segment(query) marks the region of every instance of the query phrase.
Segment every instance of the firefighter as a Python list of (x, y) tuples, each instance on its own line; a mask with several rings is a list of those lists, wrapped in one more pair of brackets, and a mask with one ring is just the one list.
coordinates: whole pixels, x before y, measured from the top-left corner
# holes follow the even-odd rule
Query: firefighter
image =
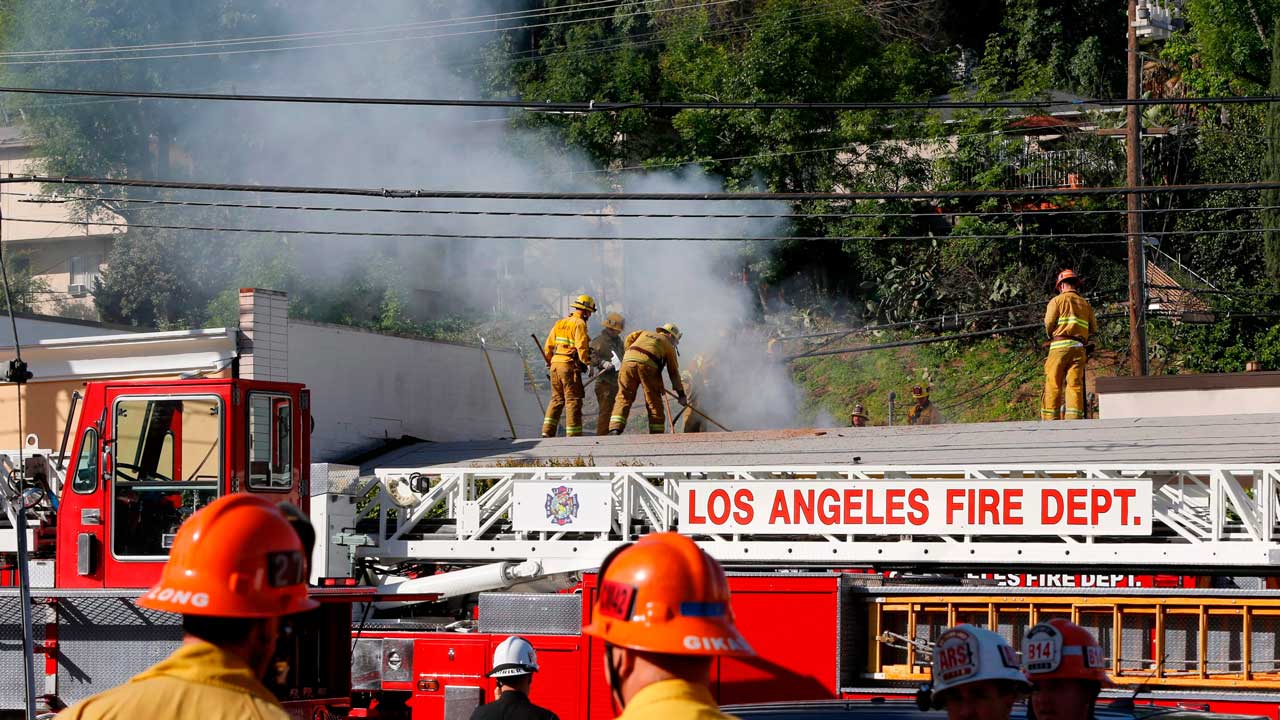
[[(692, 371), (681, 374), (688, 396), (688, 402), (701, 409), (710, 410), (715, 404), (712, 397), (715, 386), (714, 376), (716, 367), (710, 358), (699, 353), (694, 359)], [(683, 433), (699, 433), (708, 431), (708, 424), (702, 415), (692, 412), (686, 412), (682, 429)]]
[(1034, 626), (1027, 631), (1023, 647), (1023, 657), (1028, 675), (1033, 687), (1030, 702), (1037, 720), (1090, 720), (1098, 697), (1102, 688), (1115, 686), (1105, 672), (1106, 661), (1101, 645), (1091, 633), (1082, 627), (1064, 619), (1053, 619)]
[(612, 312), (607, 315), (603, 324), (603, 330), (591, 343), (592, 356), (600, 361), (601, 374), (595, 382), (595, 394), (598, 405), (598, 414), (596, 426), (596, 436), (608, 434), (610, 416), (618, 386), (618, 371), (609, 362), (615, 354), (620, 358), (624, 355), (625, 351), (620, 333), (625, 329), (625, 319), (620, 313)]
[(652, 331), (635, 331), (627, 337), (622, 369), (619, 374), (619, 390), (614, 403), (610, 421), (609, 434), (620, 435), (625, 428), (638, 388), (643, 385), (650, 433), (659, 434), (664, 433), (666, 418), (663, 399), (665, 389), (662, 377), (664, 367), (681, 404), (686, 406), (688, 402), (681, 378), (676, 349), (682, 337), (677, 325), (668, 323)]
[(711, 668), (719, 657), (749, 657), (756, 654), (735, 627), (726, 575), (718, 563), (688, 538), (673, 532), (652, 533), (611, 553), (600, 568), (600, 589), (589, 624), (582, 631), (604, 642), (604, 669), (615, 707), (623, 709), (618, 720), (724, 720), (731, 717), (719, 711), (709, 689)]
[(909, 425), (924, 425), (941, 424), (942, 420), (940, 413), (930, 399), (929, 389), (921, 386), (914, 386), (911, 393), (915, 403), (908, 411), (907, 420)]
[(559, 720), (555, 713), (532, 703), (529, 697), (533, 676), (539, 669), (535, 649), (526, 639), (512, 635), (503, 641), (495, 648), (492, 669), (486, 676), (496, 679), (495, 701), (478, 707), (472, 714), (470, 720)]
[(552, 395), (543, 424), (541, 436), (545, 438), (554, 437), (558, 428), (562, 409), (566, 412), (566, 436), (573, 437), (582, 435), (582, 402), (585, 394), (581, 373), (591, 366), (591, 352), (587, 321), (597, 308), (593, 297), (584, 294), (577, 297), (572, 304), (570, 314), (555, 324), (544, 343), (543, 353), (549, 365)]
[(159, 582), (136, 603), (143, 608), (181, 614), (184, 644), (170, 656), (122, 685), (86, 699), (59, 714), (59, 719), (94, 720), (147, 718), (229, 720), (249, 717), (284, 720), (290, 716), (261, 682), (271, 664), (284, 617), (317, 607), (317, 603), (308, 597), (307, 564), (303, 542), (284, 514), (271, 502), (247, 493), (234, 493), (218, 499), (194, 514), (179, 528)]
[(863, 403), (856, 403), (851, 416), (851, 427), (866, 427), (869, 421), (869, 417), (866, 413)]
[(1008, 720), (1015, 702), (1031, 688), (1021, 668), (1017, 653), (1007, 641), (995, 632), (967, 624), (961, 624), (943, 631), (933, 649), (931, 685), (917, 696), (921, 708), (945, 709), (949, 720)]
[(1058, 274), (1055, 286), (1058, 294), (1048, 303), (1044, 320), (1046, 332), (1050, 338), (1048, 355), (1045, 365), (1045, 383), (1041, 412), (1041, 420), (1063, 420), (1062, 410), (1065, 379), (1065, 418), (1069, 420), (1084, 418), (1085, 369), (1087, 360), (1087, 347), (1097, 331), (1097, 322), (1092, 307), (1079, 293), (1081, 279), (1072, 269), (1065, 269)]

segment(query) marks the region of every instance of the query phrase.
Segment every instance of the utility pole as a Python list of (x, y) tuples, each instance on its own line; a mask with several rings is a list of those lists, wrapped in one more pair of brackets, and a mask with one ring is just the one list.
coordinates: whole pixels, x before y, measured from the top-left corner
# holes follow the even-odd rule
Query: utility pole
[[(1145, 259), (1143, 233), (1142, 194), (1130, 191), (1127, 195), (1127, 225), (1130, 341), (1130, 367), (1132, 376), (1144, 376), (1148, 374), (1146, 327)], [(1139, 105), (1128, 105), (1126, 111), (1127, 126), (1126, 131), (1127, 185), (1135, 189), (1142, 185), (1141, 115)], [(1137, 0), (1128, 0), (1127, 83), (1127, 99), (1138, 99), (1141, 95), (1141, 60), (1139, 52), (1137, 26)]]

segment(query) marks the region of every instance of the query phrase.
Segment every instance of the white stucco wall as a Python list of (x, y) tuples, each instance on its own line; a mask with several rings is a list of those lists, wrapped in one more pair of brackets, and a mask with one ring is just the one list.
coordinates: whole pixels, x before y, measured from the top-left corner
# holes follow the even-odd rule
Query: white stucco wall
[(1250, 387), (1213, 389), (1099, 393), (1099, 416), (1104, 419), (1151, 417), (1248, 414), (1257, 413), (1280, 413), (1280, 387)]
[[(290, 320), (288, 334), (288, 380), (305, 383), (310, 389), (316, 426), (312, 436), (312, 457), (315, 462), (332, 461), (367, 449), (384, 440), (409, 435), (433, 441), (506, 438), (510, 432), (487, 365), (480, 348), (377, 334), (356, 329)], [(526, 392), (521, 358), (513, 351), (490, 348), (490, 353), (519, 437), (536, 437), (540, 430), (542, 411), (532, 393)]]

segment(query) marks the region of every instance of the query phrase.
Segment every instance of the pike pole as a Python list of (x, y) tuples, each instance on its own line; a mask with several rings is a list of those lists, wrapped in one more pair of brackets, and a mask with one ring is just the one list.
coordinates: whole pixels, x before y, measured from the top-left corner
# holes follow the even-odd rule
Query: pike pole
[(509, 427), (513, 439), (517, 438), (517, 434), (506, 403), (505, 398), (490, 357), (485, 339), (478, 335), (483, 353), (487, 363)]
[(516, 345), (515, 348), (516, 352), (520, 355), (527, 380), (530, 382), (530, 386), (535, 397), (545, 417), (546, 406), (541, 397), (536, 385), (536, 381), (529, 364), (526, 358)]
[[(731, 430), (690, 403), (685, 403), (685, 407), (702, 417), (726, 432), (732, 432)], [(665, 394), (678, 399), (679, 397), (676, 393), (669, 389), (664, 387), (663, 390)]]

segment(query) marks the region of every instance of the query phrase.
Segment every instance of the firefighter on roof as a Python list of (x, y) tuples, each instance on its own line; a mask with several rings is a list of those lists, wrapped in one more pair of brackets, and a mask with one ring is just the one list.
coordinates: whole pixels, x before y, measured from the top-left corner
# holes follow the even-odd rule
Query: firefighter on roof
[(867, 427), (869, 418), (862, 403), (855, 404), (850, 420), (852, 427)]
[(582, 402), (585, 394), (581, 373), (591, 366), (591, 352), (587, 321), (597, 308), (593, 297), (584, 294), (579, 296), (571, 305), (572, 310), (568, 316), (556, 322), (544, 343), (543, 353), (549, 364), (552, 393), (542, 428), (542, 438), (554, 437), (558, 428), (562, 409), (566, 414), (566, 436), (573, 437), (582, 435)]
[[(712, 411), (717, 405), (714, 399), (716, 387), (716, 365), (709, 355), (700, 354), (695, 357), (692, 370), (681, 374), (688, 397), (688, 402), (698, 408)], [(699, 433), (708, 431), (708, 424), (702, 415), (686, 410), (682, 427), (683, 433)]]
[(595, 382), (595, 394), (598, 405), (598, 413), (596, 427), (596, 436), (608, 434), (610, 417), (618, 387), (618, 371), (611, 365), (604, 369), (604, 363), (608, 363), (616, 353), (619, 359), (624, 355), (625, 350), (620, 333), (624, 330), (625, 321), (622, 315), (613, 311), (606, 316), (603, 330), (591, 343), (592, 356), (602, 363), (601, 374)]
[(1050, 336), (1049, 353), (1045, 365), (1045, 384), (1041, 412), (1041, 420), (1063, 419), (1062, 411), (1065, 381), (1065, 418), (1069, 420), (1084, 418), (1085, 369), (1087, 360), (1086, 348), (1097, 331), (1097, 322), (1092, 307), (1079, 293), (1081, 279), (1072, 269), (1065, 269), (1057, 276), (1056, 287), (1059, 294), (1048, 303), (1044, 320), (1046, 332)]
[(636, 331), (628, 336), (625, 343), (627, 348), (619, 376), (619, 390), (611, 413), (609, 433), (620, 436), (624, 429), (638, 389), (643, 385), (650, 433), (661, 434), (665, 429), (665, 415), (663, 397), (665, 389), (661, 373), (665, 368), (680, 402), (687, 405), (687, 399), (681, 378), (676, 349), (682, 336), (676, 324), (668, 323), (652, 331)]
[(136, 720), (140, 718), (235, 720), (242, 718), (287, 719), (289, 715), (261, 682), (272, 661), (283, 617), (311, 609), (318, 604), (308, 597), (306, 550), (303, 542), (285, 515), (270, 502), (243, 492), (221, 497), (190, 517), (178, 530), (159, 582), (136, 603), (143, 608), (181, 614), (185, 642), (173, 654), (123, 685), (88, 698), (58, 714), (64, 720)]
[(486, 676), (496, 679), (494, 702), (479, 706), (471, 715), (471, 720), (559, 720), (555, 713), (532, 703), (529, 697), (533, 676), (539, 669), (536, 653), (532, 645), (526, 639), (512, 635), (503, 641), (495, 648), (492, 669)]
[(995, 632), (967, 624), (961, 624), (943, 631), (934, 645), (930, 685), (918, 694), (917, 701), (921, 709), (945, 709), (948, 720), (1009, 720), (1014, 703), (1031, 688), (1021, 668), (1017, 653), (1007, 641)]
[(941, 424), (942, 420), (940, 412), (930, 399), (929, 387), (914, 386), (912, 390), (912, 396), (916, 403), (908, 411), (907, 420), (909, 425), (924, 425)]
[(604, 642), (604, 667), (613, 702), (623, 710), (618, 720), (725, 720), (732, 717), (721, 713), (709, 689), (711, 668), (718, 657), (749, 657), (756, 654), (735, 627), (727, 579), (720, 565), (688, 538), (677, 533), (666, 532), (647, 535), (614, 551), (601, 565), (599, 594), (589, 623), (582, 631)]
[(1034, 626), (1027, 631), (1023, 645), (1023, 656), (1028, 676), (1033, 686), (1031, 704), (1037, 720), (1090, 720), (1093, 716), (1094, 706), (1102, 688), (1115, 686), (1105, 672), (1106, 659), (1101, 646), (1091, 633), (1080, 626), (1064, 619), (1053, 619)]

